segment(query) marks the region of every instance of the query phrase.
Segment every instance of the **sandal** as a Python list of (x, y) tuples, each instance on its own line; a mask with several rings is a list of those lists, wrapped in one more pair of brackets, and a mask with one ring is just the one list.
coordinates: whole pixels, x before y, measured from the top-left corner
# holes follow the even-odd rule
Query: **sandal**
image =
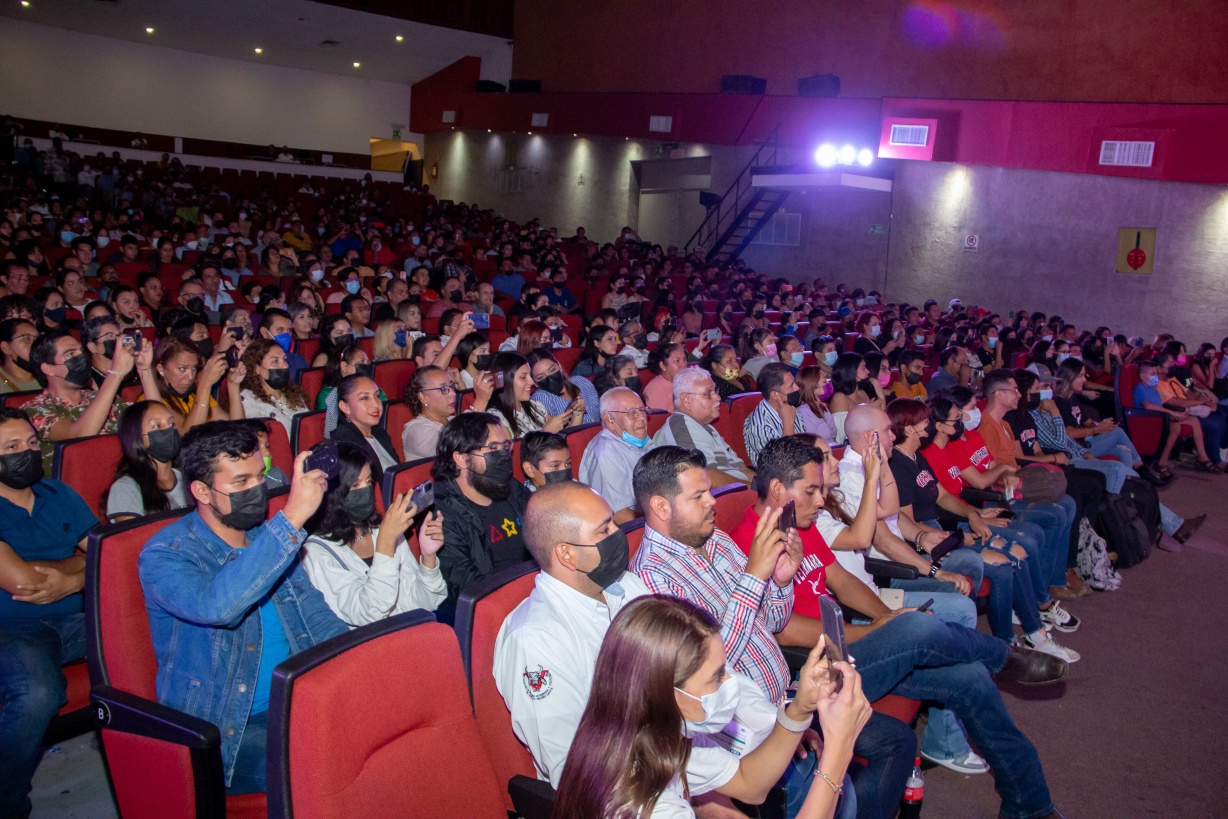
[(1193, 464), (1193, 468), (1198, 471), (1216, 474), (1222, 473), (1222, 470), (1219, 468), (1208, 459), (1197, 461)]
[(1168, 466), (1162, 466), (1157, 463), (1152, 468), (1157, 475), (1163, 478), (1172, 478), (1174, 473)]

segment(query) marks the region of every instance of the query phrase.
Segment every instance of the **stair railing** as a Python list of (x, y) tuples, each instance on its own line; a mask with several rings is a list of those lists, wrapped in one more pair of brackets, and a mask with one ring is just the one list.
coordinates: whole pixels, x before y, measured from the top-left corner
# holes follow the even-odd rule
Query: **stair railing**
[(715, 241), (731, 225), (753, 194), (751, 181), (755, 167), (775, 164), (777, 150), (779, 125), (777, 125), (756, 151), (715, 207), (710, 208), (705, 218), (686, 243), (685, 253), (689, 254), (695, 247), (705, 247), (710, 258), (716, 250)]

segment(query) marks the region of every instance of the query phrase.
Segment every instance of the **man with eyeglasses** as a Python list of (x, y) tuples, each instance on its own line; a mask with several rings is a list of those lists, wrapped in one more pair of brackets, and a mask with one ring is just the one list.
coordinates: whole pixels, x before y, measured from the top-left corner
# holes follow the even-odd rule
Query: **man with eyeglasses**
[[(109, 370), (114, 369), (114, 359), (116, 347), (123, 341), (132, 344), (131, 340), (121, 336), (120, 328), (115, 320), (108, 316), (99, 316), (86, 321), (82, 329), (81, 341), (89, 355), (94, 386), (99, 386), (105, 381)], [(122, 387), (137, 383), (137, 373), (134, 368), (124, 379)]]
[(31, 347), (38, 335), (36, 326), (27, 318), (10, 318), (0, 322), (0, 394), (41, 389), (40, 385), (32, 373), (32, 365), (29, 360)]
[(579, 466), (578, 479), (591, 487), (606, 500), (615, 511), (615, 521), (620, 524), (641, 516), (629, 478), (641, 457), (651, 448), (647, 422), (648, 411), (635, 391), (625, 387), (615, 387), (601, 396), (599, 406), (603, 429), (586, 447)]
[(3, 282), (5, 295), (27, 295), (30, 282), (30, 272), (27, 266), (16, 260), (10, 259), (3, 263), (4, 278)]
[(754, 470), (740, 459), (713, 425), (719, 416), (722, 402), (711, 375), (704, 368), (690, 367), (679, 371), (673, 378), (673, 392), (674, 412), (653, 438), (653, 447), (672, 445), (700, 451), (705, 456), (709, 477), (714, 488), (736, 482), (749, 483), (755, 476)]
[(436, 509), (444, 515), (444, 545), (438, 555), (441, 571), (447, 584), (448, 598), (440, 608), (442, 619), (448, 619), (461, 592), (473, 583), (512, 566), (530, 559), (521, 531), (523, 516), (530, 494), (512, 475), (511, 442), (497, 416), (482, 412), (467, 412), (447, 422), (440, 434), (433, 471)]

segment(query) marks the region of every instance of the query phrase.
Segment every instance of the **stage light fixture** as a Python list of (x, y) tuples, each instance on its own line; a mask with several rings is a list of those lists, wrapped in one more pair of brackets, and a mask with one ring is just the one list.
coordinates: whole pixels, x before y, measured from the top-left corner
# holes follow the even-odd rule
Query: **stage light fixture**
[(873, 152), (867, 148), (863, 148), (858, 152), (857, 161), (862, 167), (872, 164), (874, 157)]
[(839, 160), (840, 164), (851, 165), (856, 161), (856, 148), (851, 145), (846, 145), (839, 149)]
[(821, 167), (828, 168), (836, 164), (838, 157), (838, 152), (834, 145), (828, 144), (823, 144), (815, 151), (815, 160)]

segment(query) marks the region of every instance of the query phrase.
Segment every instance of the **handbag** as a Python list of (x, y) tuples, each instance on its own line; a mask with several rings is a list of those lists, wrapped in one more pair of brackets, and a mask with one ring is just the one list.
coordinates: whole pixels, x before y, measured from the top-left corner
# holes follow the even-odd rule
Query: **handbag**
[(1021, 497), (1024, 502), (1056, 503), (1066, 494), (1067, 482), (1065, 474), (1061, 467), (1048, 464), (1030, 464), (1019, 471)]

